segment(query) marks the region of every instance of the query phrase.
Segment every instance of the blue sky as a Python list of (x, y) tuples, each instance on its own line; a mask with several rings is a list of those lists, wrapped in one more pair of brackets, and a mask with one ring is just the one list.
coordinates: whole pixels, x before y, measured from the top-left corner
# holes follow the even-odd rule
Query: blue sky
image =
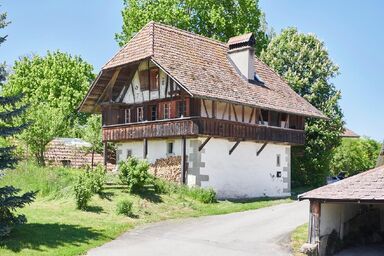
[[(341, 104), (348, 127), (358, 133), (380, 140), (384, 140), (384, 113), (381, 104), (384, 100), (384, 85), (381, 74), (384, 68), (384, 20), (382, 14), (384, 10), (384, 1), (378, 0), (363, 1), (351, 0), (336, 1), (332, 0), (313, 1), (301, 0), (260, 0), (260, 6), (265, 13), (268, 24), (277, 32), (286, 27), (291, 26), (297, 27), (300, 32), (316, 34), (326, 45), (334, 62), (339, 65), (341, 74), (333, 81), (336, 87), (342, 91), (342, 97)], [(8, 12), (9, 19), (12, 23), (4, 30), (8, 37), (7, 42), (0, 47), (0, 61), (6, 61), (9, 66), (21, 56), (33, 53), (44, 55), (47, 50), (60, 50), (79, 55), (95, 67), (95, 73), (119, 49), (113, 35), (121, 30), (122, 19), (120, 11), (122, 7), (122, 1), (118, 0), (59, 0), (0, 0), (1, 10)]]

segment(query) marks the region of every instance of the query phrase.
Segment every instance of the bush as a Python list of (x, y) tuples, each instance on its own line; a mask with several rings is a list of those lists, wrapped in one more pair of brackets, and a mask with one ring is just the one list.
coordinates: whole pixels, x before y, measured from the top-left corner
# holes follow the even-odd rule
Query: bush
[(208, 204), (217, 202), (216, 197), (216, 192), (211, 188), (208, 189), (204, 188), (200, 188), (194, 187), (192, 188), (188, 188), (188, 195), (192, 198), (202, 203)]
[(127, 199), (123, 199), (117, 203), (116, 210), (117, 214), (129, 216), (132, 216), (133, 214), (132, 209), (133, 203)]
[(89, 181), (89, 176), (87, 172), (85, 172), (79, 175), (74, 187), (76, 203), (78, 209), (85, 210), (89, 201), (92, 196), (92, 192)]
[(88, 175), (87, 176), (91, 192), (95, 194), (101, 194), (103, 190), (103, 187), (106, 181), (106, 170), (102, 165), (98, 165), (94, 170), (90, 171), (87, 172)]
[(143, 189), (145, 185), (151, 183), (152, 177), (148, 172), (149, 167), (149, 163), (144, 160), (139, 160), (131, 156), (127, 161), (123, 161), (119, 163), (119, 178), (122, 183), (128, 186), (129, 192), (137, 192)]

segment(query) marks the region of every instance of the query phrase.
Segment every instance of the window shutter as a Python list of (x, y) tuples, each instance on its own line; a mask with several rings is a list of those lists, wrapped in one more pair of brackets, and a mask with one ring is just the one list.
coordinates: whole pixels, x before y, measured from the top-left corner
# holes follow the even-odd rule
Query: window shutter
[(149, 77), (148, 70), (141, 70), (143, 71), (139, 71), (139, 73), (140, 87), (142, 91), (147, 90), (149, 90)]

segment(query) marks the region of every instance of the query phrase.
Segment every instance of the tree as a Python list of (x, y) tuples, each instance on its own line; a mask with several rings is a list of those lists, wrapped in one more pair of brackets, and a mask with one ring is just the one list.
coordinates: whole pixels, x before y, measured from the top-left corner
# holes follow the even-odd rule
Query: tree
[(59, 108), (64, 115), (67, 129), (63, 130), (63, 134), (56, 134), (66, 136), (72, 131), (70, 129), (77, 120), (81, 123), (85, 123), (87, 115), (78, 112), (77, 108), (85, 95), (91, 82), (95, 77), (92, 72), (93, 67), (77, 56), (72, 56), (66, 53), (57, 51), (55, 52), (48, 52), (46, 56), (42, 57), (37, 55), (30, 57), (24, 57), (14, 63), (13, 72), (9, 77), (8, 82), (4, 85), (3, 90), (6, 95), (14, 95), (20, 93), (24, 93), (26, 102), (36, 109), (40, 104), (45, 104), (52, 108)]
[(351, 176), (370, 169), (374, 168), (376, 164), (380, 151), (381, 147), (379, 143), (374, 140), (368, 138), (356, 139), (351, 139), (347, 138), (343, 139), (341, 145), (336, 148), (333, 155), (330, 165), (331, 172), (336, 175), (340, 172), (345, 172), (346, 176)]
[(92, 66), (84, 61), (79, 57), (57, 51), (52, 53), (48, 52), (46, 56), (42, 57), (36, 55), (32, 57), (24, 57), (15, 62), (13, 69), (14, 71), (9, 77), (8, 81), (3, 87), (3, 91), (5, 95), (16, 95), (21, 93), (25, 95), (24, 100), (30, 107), (23, 119), (24, 122), (32, 122), (31, 126), (25, 130), (21, 137), (35, 156), (38, 164), (44, 164), (44, 152), (46, 144), (55, 137), (70, 136), (74, 133), (73, 128), (75, 124), (84, 124), (88, 115), (82, 113), (78, 113), (77, 108), (86, 93), (90, 83), (94, 77), (92, 70)]
[(91, 147), (87, 148), (92, 154), (91, 163), (91, 167), (93, 170), (94, 162), (94, 154), (97, 153), (101, 153), (103, 149), (102, 136), (101, 121), (101, 117), (98, 115), (91, 115), (87, 120), (87, 122), (83, 130), (83, 139), (91, 144)]
[(63, 134), (63, 130), (65, 129), (65, 116), (60, 108), (55, 108), (51, 107), (46, 104), (42, 104), (37, 107), (33, 107), (28, 111), (26, 117), (30, 120), (31, 124), (19, 137), (28, 145), (28, 148), (33, 155), (34, 155), (38, 165), (45, 166), (44, 154), (46, 146), (49, 142), (59, 134)]
[[(13, 153), (14, 147), (9, 144), (8, 138), (18, 133), (25, 128), (27, 124), (14, 124), (14, 119), (26, 110), (26, 105), (18, 107), (16, 105), (20, 101), (22, 96), (20, 95), (6, 97), (0, 96), (0, 138), (2, 139), (2, 143), (0, 143), (0, 172), (6, 168), (13, 167), (17, 160)], [(17, 215), (13, 212), (17, 209), (21, 208), (30, 203), (34, 200), (36, 193), (34, 192), (28, 192), (19, 196), (20, 189), (15, 188), (12, 186), (6, 186), (4, 187), (0, 187), (0, 239), (10, 233), (14, 225), (24, 223), (27, 221), (25, 215)], [(0, 88), (2, 84), (6, 77), (5, 64), (0, 66)], [(8, 23), (6, 20), (6, 13), (0, 13), (0, 29), (5, 27)], [(0, 37), (0, 45), (5, 41), (6, 36)], [(6, 144), (6, 146), (1, 146), (1, 144)]]
[(289, 28), (282, 31), (281, 34), (272, 39), (265, 51), (261, 52), (261, 59), (265, 62), (287, 81), (287, 82), (296, 92), (307, 100), (314, 106), (323, 112), (330, 119), (326, 120), (307, 118), (305, 128), (306, 136), (306, 143), (304, 147), (293, 148), (293, 172), (292, 177), (294, 185), (311, 185), (316, 186), (325, 183), (325, 178), (329, 173), (329, 163), (332, 156), (333, 149), (340, 144), (340, 135), (343, 130), (343, 115), (339, 105), (339, 101), (341, 94), (329, 80), (338, 75), (338, 66), (331, 60), (323, 42), (318, 39), (315, 35), (299, 33), (296, 28)]
[(258, 55), (264, 47), (265, 48), (269, 40), (266, 31), (266, 24), (264, 15), (258, 5), (258, 0), (221, 0), (223, 1), (211, 0), (202, 1), (198, 0), (185, 0), (181, 1), (175, 0), (124, 0), (124, 7), (122, 11), (123, 21), (122, 32), (114, 36), (121, 47), (126, 43), (146, 24), (151, 20), (174, 26), (178, 28), (199, 34), (225, 42), (231, 37), (253, 31), (256, 41), (255, 51)]

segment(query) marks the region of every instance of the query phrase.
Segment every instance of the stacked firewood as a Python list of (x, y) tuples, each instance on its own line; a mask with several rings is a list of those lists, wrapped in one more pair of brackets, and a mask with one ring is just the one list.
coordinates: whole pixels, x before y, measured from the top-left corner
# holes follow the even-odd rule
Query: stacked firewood
[(179, 156), (172, 156), (165, 158), (157, 159), (155, 163), (150, 166), (149, 172), (155, 176), (164, 179), (168, 181), (176, 182), (180, 182), (181, 172), (181, 157)]

